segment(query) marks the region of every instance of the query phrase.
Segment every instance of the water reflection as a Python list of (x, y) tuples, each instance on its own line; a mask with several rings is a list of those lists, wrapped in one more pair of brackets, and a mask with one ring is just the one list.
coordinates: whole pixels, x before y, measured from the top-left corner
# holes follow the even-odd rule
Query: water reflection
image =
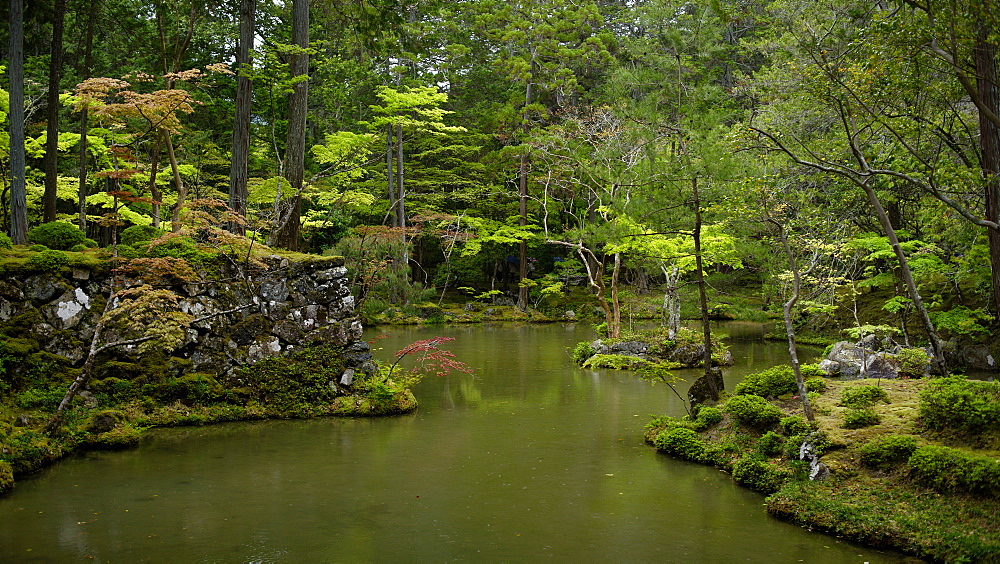
[[(389, 419), (334, 419), (248, 423), (155, 431), (136, 451), (91, 454), (68, 460), (20, 484), (14, 494), (0, 500), (0, 550), (13, 561), (57, 561), (86, 558), (104, 561), (517, 561), (553, 560), (587, 562), (628, 561), (876, 562), (896, 559), (770, 519), (761, 509), (761, 496), (738, 487), (720, 471), (660, 456), (642, 442), (641, 431), (650, 413), (683, 413), (680, 403), (664, 386), (652, 387), (626, 372), (577, 370), (568, 356), (575, 342), (592, 337), (588, 327), (544, 326), (425, 327), (384, 330), (376, 343), (381, 359), (414, 340), (441, 334), (457, 337), (449, 347), (477, 373), (427, 378), (414, 390), (422, 405), (414, 415)], [(780, 357), (781, 347), (750, 338), (734, 347), (738, 365), (727, 371), (727, 384)]]

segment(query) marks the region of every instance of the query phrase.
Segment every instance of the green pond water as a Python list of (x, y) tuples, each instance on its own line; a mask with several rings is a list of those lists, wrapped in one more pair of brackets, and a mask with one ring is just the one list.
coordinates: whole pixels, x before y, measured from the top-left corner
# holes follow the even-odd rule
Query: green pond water
[[(763, 496), (733, 484), (727, 473), (660, 455), (642, 441), (642, 429), (651, 414), (682, 414), (682, 406), (665, 386), (651, 386), (626, 372), (582, 370), (573, 365), (568, 352), (576, 342), (594, 337), (590, 326), (576, 325), (389, 328), (368, 332), (381, 359), (414, 340), (440, 335), (457, 338), (445, 346), (475, 368), (477, 373), (425, 378), (414, 390), (421, 407), (412, 415), (382, 419), (325, 419), (224, 424), (206, 427), (153, 430), (136, 450), (76, 455), (20, 482), (12, 494), (0, 499), (0, 562), (424, 562), (447, 561), (516, 562), (898, 562), (898, 554), (878, 552), (773, 519), (762, 510)], [(761, 326), (730, 324), (721, 329), (730, 334), (737, 363), (725, 376), (729, 388), (748, 372), (782, 362), (787, 354), (780, 343), (763, 343)]]

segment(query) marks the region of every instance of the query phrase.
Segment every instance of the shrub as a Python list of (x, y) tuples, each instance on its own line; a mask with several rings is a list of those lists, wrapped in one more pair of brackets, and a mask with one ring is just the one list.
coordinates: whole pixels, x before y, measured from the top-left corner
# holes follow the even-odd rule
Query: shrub
[(76, 226), (66, 222), (58, 221), (54, 221), (36, 226), (28, 231), (27, 236), (28, 243), (42, 244), (49, 248), (59, 250), (67, 250), (77, 244), (82, 244), (87, 238), (85, 233)]
[(695, 461), (701, 461), (705, 453), (705, 445), (696, 432), (691, 429), (682, 427), (673, 427), (658, 433), (654, 440), (654, 446), (661, 451), (685, 459)]
[(85, 238), (82, 244), (87, 248), (98, 248), (99, 246), (98, 242), (93, 239), (87, 238)]
[(785, 436), (789, 436), (804, 434), (810, 430), (810, 425), (806, 420), (799, 416), (790, 416), (781, 419), (779, 423), (781, 431)]
[(757, 452), (763, 456), (770, 457), (775, 456), (781, 452), (785, 440), (778, 434), (772, 431), (769, 431), (760, 437), (757, 443)]
[(596, 351), (593, 348), (589, 342), (579, 342), (574, 348), (572, 352), (572, 357), (575, 363), (582, 365), (585, 361), (594, 355)]
[(725, 404), (724, 409), (731, 414), (742, 424), (761, 429), (767, 429), (777, 425), (783, 415), (779, 408), (771, 404), (762, 397), (754, 395), (739, 395), (732, 398)]
[(886, 471), (907, 461), (917, 448), (915, 437), (903, 435), (888, 435), (865, 443), (860, 449), (860, 460), (863, 465), (870, 468)]
[(119, 243), (135, 247), (138, 244), (148, 242), (162, 235), (165, 231), (149, 225), (133, 225), (123, 230), (119, 235)]
[(993, 457), (980, 456), (949, 447), (928, 445), (915, 450), (907, 462), (912, 477), (919, 483), (943, 492), (965, 492), (981, 494), (996, 495), (1000, 489), (1000, 463)]
[(28, 247), (28, 250), (34, 252), (40, 252), (45, 251), (49, 249), (47, 246), (39, 244), (33, 244)]
[(69, 264), (69, 259), (65, 252), (57, 250), (45, 250), (29, 257), (26, 262), (27, 266), (36, 271), (47, 272), (55, 271)]
[(692, 428), (697, 431), (702, 431), (717, 424), (722, 421), (723, 417), (722, 413), (718, 408), (709, 406), (703, 406), (698, 410), (696, 419), (692, 423)]
[(841, 394), (841, 405), (847, 407), (860, 409), (873, 407), (877, 402), (881, 401), (887, 403), (889, 399), (888, 394), (884, 389), (874, 385), (864, 385), (855, 387), (845, 388)]
[(903, 377), (917, 378), (922, 376), (927, 372), (931, 362), (931, 358), (924, 349), (917, 348), (901, 349), (894, 357), (900, 364), (899, 374)]
[(70, 248), (69, 251), (74, 252), (82, 252), (87, 250), (88, 248), (87, 246), (81, 243), (82, 244), (77, 244)]
[(843, 428), (852, 429), (857, 429), (867, 427), (880, 423), (880, 417), (872, 408), (863, 408), (859, 409), (853, 408), (845, 411), (842, 424)]
[(597, 354), (587, 359), (582, 365), (584, 368), (593, 369), (606, 369), (624, 370), (635, 369), (650, 363), (642, 358), (625, 355), (603, 354)]
[(780, 489), (787, 478), (787, 473), (782, 472), (774, 465), (753, 456), (748, 456), (739, 460), (733, 465), (732, 474), (735, 481), (752, 489), (766, 493), (773, 493)]
[(13, 243), (10, 237), (4, 232), (0, 232), (0, 249), (4, 249), (9, 250), (13, 248)]
[(1000, 382), (969, 381), (959, 375), (947, 378), (935, 379), (920, 393), (919, 415), (927, 427), (937, 430), (951, 429), (973, 434), (997, 427), (1000, 422)]
[(805, 380), (805, 385), (807, 392), (815, 392), (819, 393), (823, 392), (827, 390), (827, 385), (826, 380), (822, 377), (811, 377)]
[[(746, 376), (744, 380), (734, 388), (734, 395), (750, 394), (767, 398), (772, 398), (787, 394), (797, 393), (798, 389), (792, 367), (787, 365), (780, 365)], [(803, 377), (811, 379), (821, 374), (817, 365), (812, 364), (800, 365)]]

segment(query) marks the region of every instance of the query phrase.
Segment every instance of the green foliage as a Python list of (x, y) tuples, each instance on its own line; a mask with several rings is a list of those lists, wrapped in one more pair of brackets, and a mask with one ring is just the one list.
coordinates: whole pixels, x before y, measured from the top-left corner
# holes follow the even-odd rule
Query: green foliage
[(779, 423), (781, 432), (786, 436), (803, 435), (807, 433), (810, 430), (811, 426), (805, 419), (800, 416), (789, 416), (781, 419)]
[(943, 492), (964, 492), (996, 496), (1000, 491), (1000, 462), (993, 456), (978, 455), (950, 447), (929, 445), (916, 449), (907, 462), (913, 478), (919, 483)]
[(672, 427), (661, 432), (654, 438), (654, 446), (661, 451), (686, 460), (701, 461), (705, 455), (705, 445), (694, 430), (683, 427)]
[(69, 258), (64, 251), (47, 249), (28, 257), (25, 265), (33, 270), (41, 272), (54, 272), (70, 264)]
[(849, 429), (857, 429), (872, 426), (878, 424), (881, 420), (879, 415), (871, 408), (852, 408), (847, 410), (843, 414), (843, 420), (842, 427)]
[(760, 429), (768, 429), (777, 425), (784, 415), (779, 408), (771, 404), (764, 398), (756, 395), (745, 394), (732, 397), (727, 401), (723, 409), (732, 415), (743, 425)]
[[(798, 389), (792, 367), (787, 365), (780, 365), (759, 372), (748, 375), (735, 388), (733, 393), (737, 395), (749, 394), (768, 398), (772, 398), (787, 394), (795, 394)], [(807, 379), (807, 391), (809, 382), (815, 381), (823, 372), (814, 364), (806, 364), (800, 366), (803, 377)], [(818, 386), (814, 382), (813, 386)]]
[(931, 317), (938, 330), (946, 334), (959, 335), (973, 335), (985, 333), (989, 329), (982, 324), (995, 319), (983, 309), (971, 309), (965, 306), (960, 306), (946, 311), (932, 312)]
[(10, 250), (14, 247), (11, 239), (8, 234), (4, 232), (0, 232), (0, 249), (6, 250)]
[(976, 434), (997, 428), (1000, 423), (1000, 382), (971, 381), (959, 376), (932, 380), (920, 393), (919, 413), (924, 425), (931, 429), (940, 431), (950, 430), (971, 434)]
[(54, 411), (66, 392), (68, 385), (55, 382), (43, 383), (17, 392), (14, 396), (14, 404), (21, 409), (37, 409), (47, 411)]
[(703, 431), (719, 423), (723, 420), (723, 416), (722, 411), (715, 407), (709, 406), (702, 406), (698, 409), (696, 419), (690, 424), (695, 431)]
[(14, 474), (19, 474), (31, 472), (58, 458), (61, 454), (61, 447), (40, 432), (27, 428), (14, 428), (3, 442), (0, 452), (0, 461), (9, 463)]
[(75, 245), (69, 249), (69, 251), (74, 252), (82, 252), (87, 250), (89, 248), (84, 244), (80, 243)]
[[(812, 392), (821, 393), (827, 390), (827, 383), (825, 378), (821, 376), (816, 376), (812, 377), (806, 378), (804, 382), (807, 392)], [(816, 367), (818, 370), (818, 365), (807, 365)]]
[(931, 362), (931, 358), (924, 349), (916, 348), (908, 348), (900, 350), (894, 357), (900, 364), (899, 376), (904, 377), (916, 378), (921, 377), (927, 372)]
[(36, 226), (29, 230), (27, 236), (29, 243), (41, 244), (51, 249), (62, 250), (67, 250), (77, 244), (83, 244), (87, 238), (85, 233), (76, 226), (66, 222), (58, 221), (54, 221)]
[(754, 456), (746, 456), (737, 461), (733, 466), (732, 473), (734, 480), (740, 484), (764, 493), (772, 493), (780, 489), (789, 476), (787, 472), (782, 471), (775, 465)]
[(772, 457), (777, 455), (782, 452), (785, 438), (773, 431), (769, 431), (760, 437), (757, 442), (756, 450), (761, 456), (768, 457)]
[(120, 244), (127, 245), (134, 247), (141, 243), (149, 242), (165, 233), (165, 231), (149, 225), (133, 225), (120, 232), (118, 240)]
[(34, 252), (41, 252), (45, 251), (49, 249), (47, 246), (39, 244), (33, 244), (28, 247), (28, 250)]
[(917, 448), (916, 437), (909, 435), (886, 435), (867, 442), (859, 450), (861, 463), (867, 467), (883, 471), (887, 471), (906, 462)]
[(594, 355), (595, 351), (589, 342), (579, 342), (574, 348), (572, 352), (572, 358), (574, 362), (581, 365), (588, 359)]
[(840, 404), (846, 407), (859, 409), (872, 407), (879, 402), (888, 403), (889, 399), (888, 393), (881, 387), (874, 385), (860, 385), (862, 386), (846, 387), (841, 393), (841, 400)]
[(590, 369), (604, 369), (627, 370), (636, 369), (645, 365), (649, 364), (649, 361), (636, 357), (624, 355), (601, 354), (597, 354), (590, 357), (583, 362), (582, 367)]
[(299, 413), (306, 415), (314, 412), (317, 405), (332, 402), (337, 396), (337, 392), (329, 383), (339, 381), (343, 368), (339, 350), (328, 345), (301, 349), (286, 356), (274, 356), (263, 359), (252, 365), (243, 368), (233, 375), (221, 378), (220, 382), (227, 386), (234, 395), (242, 401), (253, 401), (272, 410), (292, 414)]

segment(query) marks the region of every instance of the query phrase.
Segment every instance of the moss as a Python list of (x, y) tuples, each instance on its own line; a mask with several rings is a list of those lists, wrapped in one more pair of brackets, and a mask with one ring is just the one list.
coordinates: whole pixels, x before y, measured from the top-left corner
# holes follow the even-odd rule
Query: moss
[(7, 461), (0, 461), (0, 495), (2, 495), (14, 487), (15, 483), (12, 467)]
[(106, 432), (91, 436), (85, 444), (90, 448), (100, 450), (118, 450), (130, 448), (137, 446), (140, 441), (142, 433), (141, 429), (133, 425), (123, 425)]

